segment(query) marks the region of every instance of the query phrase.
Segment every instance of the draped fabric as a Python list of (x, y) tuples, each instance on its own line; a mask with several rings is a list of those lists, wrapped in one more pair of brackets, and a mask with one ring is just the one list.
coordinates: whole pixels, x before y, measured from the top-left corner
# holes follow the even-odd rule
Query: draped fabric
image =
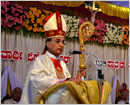
[(81, 5), (86, 1), (40, 1), (43, 2), (45, 4), (49, 4), (53, 5), (62, 6), (72, 7), (76, 7)]
[(23, 89), (23, 86), (14, 73), (10, 66), (7, 66), (5, 69), (5, 70), (1, 78), (1, 99), (5, 96), (6, 96), (7, 89), (8, 87), (7, 88), (8, 76), (9, 78), (12, 92), (16, 87), (21, 87), (19, 88)]
[(116, 95), (116, 91), (118, 83), (119, 83), (120, 86), (120, 82), (119, 79), (117, 75), (115, 75), (114, 77), (113, 75), (112, 82), (112, 86), (111, 99), (112, 104), (115, 104), (115, 101), (117, 96)]
[[(2, 32), (1, 35), (1, 50), (8, 50), (12, 51), (16, 50), (19, 51), (23, 51), (23, 59), (24, 60), (15, 62), (12, 60), (1, 60), (1, 70), (2, 74), (4, 73), (5, 69), (5, 67), (9, 65), (12, 69), (22, 84), (24, 84), (27, 73), (29, 70), (30, 64), (32, 64), (32, 62), (27, 62), (27, 53), (32, 51), (34, 53), (39, 52), (39, 54), (42, 54), (43, 51), (45, 46), (45, 39), (40, 38), (36, 38), (24, 37), (22, 35), (8, 34), (6, 32)], [(101, 61), (105, 61), (107, 62), (108, 60), (117, 61), (126, 61), (125, 63), (125, 67), (122, 69), (117, 70), (114, 68), (108, 68), (107, 66), (103, 66), (102, 68), (102, 72), (104, 75), (104, 79), (110, 83), (111, 83), (111, 78), (115, 75), (117, 75), (119, 79), (120, 83), (122, 83), (124, 82), (128, 84), (129, 87), (129, 70), (128, 66), (129, 56), (129, 48), (127, 49), (120, 48), (118, 45), (118, 47), (108, 46), (101, 46), (94, 44), (85, 44), (85, 51), (90, 51), (91, 53), (96, 55)], [(80, 57), (77, 53), (76, 55), (71, 55), (71, 60), (68, 62), (67, 67), (70, 73), (73, 77), (77, 75), (78, 67), (80, 59)], [(67, 43), (64, 47), (64, 50), (62, 55), (67, 55), (69, 54), (69, 50), (73, 49), (74, 50), (80, 50), (80, 46), (78, 42), (67, 41)]]
[(99, 8), (101, 8), (102, 13), (112, 16), (122, 17), (120, 18), (124, 19), (129, 19), (129, 8), (127, 8), (115, 5), (112, 4), (99, 1), (96, 1), (97, 5), (98, 3)]
[[(50, 98), (51, 95), (53, 95), (53, 92), (56, 98), (56, 94), (57, 90), (58, 90), (62, 87), (64, 86), (68, 88), (67, 89), (69, 92), (71, 94), (78, 104), (99, 104), (100, 102), (99, 90), (98, 86), (98, 82), (93, 80), (89, 81), (82, 81), (84, 82), (79, 85), (73, 81), (69, 81), (63, 82), (57, 85), (51, 87), (46, 90), (42, 95), (38, 97), (37, 102), (37, 104), (43, 104), (47, 101), (44, 101), (49, 98)], [(104, 105), (107, 101), (109, 95), (112, 89), (110, 84), (108, 82), (104, 81), (103, 90), (102, 98), (102, 102)], [(63, 94), (61, 93), (60, 93), (58, 94)], [(73, 105), (73, 102), (72, 103)]]

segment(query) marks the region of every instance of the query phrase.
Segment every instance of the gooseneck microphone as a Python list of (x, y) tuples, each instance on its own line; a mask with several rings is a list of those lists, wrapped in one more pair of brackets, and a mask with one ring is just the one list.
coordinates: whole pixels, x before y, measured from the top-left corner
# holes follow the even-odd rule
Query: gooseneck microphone
[(71, 49), (69, 52), (69, 54), (83, 54), (83, 52), (74, 50)]

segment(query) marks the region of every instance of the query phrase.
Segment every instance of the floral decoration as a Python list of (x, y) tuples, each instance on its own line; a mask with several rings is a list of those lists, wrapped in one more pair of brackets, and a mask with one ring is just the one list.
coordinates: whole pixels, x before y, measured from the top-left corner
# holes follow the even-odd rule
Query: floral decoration
[(127, 26), (123, 25), (122, 27), (124, 28), (124, 34), (122, 40), (121, 44), (120, 42), (121, 45), (126, 44), (124, 45), (129, 45), (129, 26), (125, 25)]
[(26, 12), (27, 10), (28, 9), (24, 6), (23, 6), (16, 4), (11, 3), (8, 1), (1, 1), (1, 26), (5, 28), (5, 27), (10, 28), (15, 28), (13, 29), (18, 30), (22, 28), (23, 27), (25, 22), (24, 22), (26, 17), (28, 13)]
[(43, 26), (44, 20), (45, 18), (53, 12), (38, 9), (35, 7), (34, 8), (30, 7), (29, 14), (28, 12), (27, 19), (25, 21), (25, 25), (24, 25), (28, 31), (38, 32), (42, 32), (43, 34), (44, 30)]
[(120, 43), (122, 40), (122, 38), (124, 34), (124, 28), (120, 26), (116, 26), (112, 24), (106, 24), (106, 27), (107, 31), (105, 37), (103, 41), (103, 43), (107, 43), (120, 44)]
[(78, 37), (78, 29), (79, 19), (74, 16), (75, 17), (64, 15), (63, 16), (66, 22), (67, 26), (67, 28), (66, 37), (71, 38)]

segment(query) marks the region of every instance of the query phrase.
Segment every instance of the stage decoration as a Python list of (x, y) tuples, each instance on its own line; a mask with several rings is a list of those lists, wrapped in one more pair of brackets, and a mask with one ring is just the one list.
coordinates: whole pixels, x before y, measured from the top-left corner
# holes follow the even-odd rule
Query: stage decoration
[(129, 26), (125, 26), (123, 25), (124, 30), (124, 34), (122, 40), (123, 41), (119, 43), (122, 45), (122, 44), (129, 45)]
[(19, 30), (23, 28), (25, 21), (25, 19), (28, 13), (26, 12), (27, 10), (28, 9), (24, 6), (19, 5), (17, 4), (11, 3), (7, 1), (1, 1), (1, 27), (2, 25), (3, 29), (7, 29), (5, 30), (6, 32), (8, 28), (8, 32), (9, 30), (11, 31), (15, 30)]
[[(107, 3), (100, 1), (96, 1), (96, 2), (101, 9), (102, 13), (112, 16), (122, 17), (120, 18), (124, 19), (129, 19), (129, 8), (127, 8), (115, 5), (108, 3)], [(128, 3), (129, 3), (129, 2), (128, 1)]]
[[(93, 33), (95, 29), (94, 25), (90, 22), (89, 21), (85, 21), (87, 22), (82, 23), (80, 27), (79, 28), (79, 38), (80, 46), (80, 50), (81, 52), (85, 52), (84, 46), (84, 42), (87, 41), (88, 38), (91, 37), (91, 36)], [(85, 54), (80, 54), (80, 59), (79, 68), (82, 69), (86, 69), (85, 60)]]
[(63, 6), (72, 7), (76, 7), (81, 5), (86, 1), (63, 1), (65, 2), (61, 1), (41, 1), (42, 3), (47, 4), (55, 5), (59, 6)]
[(68, 38), (74, 38), (78, 37), (78, 31), (79, 19), (78, 18), (74, 16), (72, 17), (73, 16), (68, 16), (63, 14), (62, 16), (63, 16), (65, 20), (67, 25), (67, 29), (66, 36)]
[(103, 43), (107, 43), (120, 44), (120, 43), (122, 40), (122, 38), (124, 34), (124, 28), (120, 26), (116, 26), (112, 24), (106, 24), (106, 27), (107, 31), (103, 41)]
[(27, 17), (27, 19), (25, 21), (25, 25), (23, 26), (25, 26), (27, 30), (35, 32), (42, 32), (43, 34), (44, 30), (43, 26), (44, 20), (44, 19), (52, 13), (52, 12), (44, 10), (37, 9), (36, 7), (32, 8), (31, 6), (28, 14)]
[[(30, 7), (30, 9), (28, 9), (24, 6), (22, 6), (18, 4), (14, 4), (13, 2), (5, 1), (1, 1), (1, 29), (2, 33), (4, 31), (7, 33), (12, 33), (19, 34), (25, 36), (30, 36), (30, 37), (34, 36), (35, 38), (40, 37), (38, 38), (43, 38), (45, 37), (45, 33), (43, 27), (44, 20), (48, 15), (52, 13), (51, 11), (37, 9), (36, 7)], [(95, 28), (95, 31), (91, 37), (87, 39), (87, 40), (84, 44), (88, 43), (93, 44), (97, 44), (102, 46), (106, 45), (114, 46), (120, 45), (119, 46), (124, 48), (128, 48), (129, 45), (129, 28), (127, 28), (121, 25), (114, 26), (116, 25), (112, 24), (106, 23), (101, 19), (99, 19), (98, 16), (95, 20), (94, 24)], [(78, 41), (78, 29), (82, 23), (86, 21), (90, 21), (90, 19), (86, 18), (88, 17), (84, 18), (73, 16), (69, 16), (65, 14), (62, 14), (64, 17), (67, 24), (66, 40), (74, 41)], [(122, 21), (124, 20), (123, 18)], [(126, 31), (127, 29), (128, 31)], [(122, 36), (123, 35), (125, 36)], [(108, 44), (109, 42), (109, 45)]]

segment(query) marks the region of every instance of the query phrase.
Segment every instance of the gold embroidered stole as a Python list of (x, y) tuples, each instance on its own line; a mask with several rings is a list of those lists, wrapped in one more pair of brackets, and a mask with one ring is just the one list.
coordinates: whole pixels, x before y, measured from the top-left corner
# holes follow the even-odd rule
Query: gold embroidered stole
[(62, 79), (65, 78), (62, 67), (61, 66), (60, 61), (52, 58), (51, 59), (54, 65), (56, 73), (58, 79)]

